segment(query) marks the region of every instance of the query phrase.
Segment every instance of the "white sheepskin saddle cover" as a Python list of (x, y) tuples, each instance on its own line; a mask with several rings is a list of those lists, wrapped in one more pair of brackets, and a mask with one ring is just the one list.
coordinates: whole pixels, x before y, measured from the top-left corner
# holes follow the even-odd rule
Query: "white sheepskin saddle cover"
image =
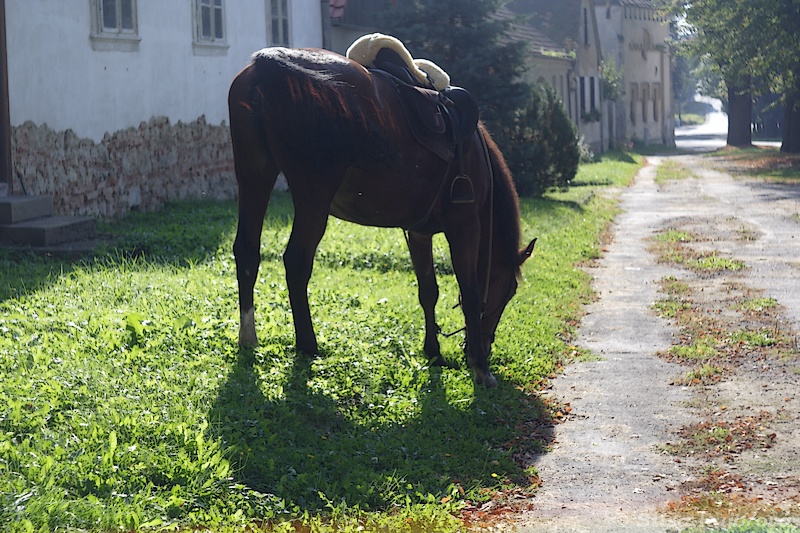
[(450, 77), (444, 70), (431, 61), (423, 59), (413, 59), (408, 51), (400, 40), (394, 37), (379, 33), (372, 33), (358, 39), (348, 48), (346, 56), (364, 66), (369, 66), (374, 62), (379, 51), (384, 48), (389, 48), (397, 53), (404, 61), (415, 79), (422, 85), (428, 85), (432, 82), (435, 88), (441, 91), (450, 85)]

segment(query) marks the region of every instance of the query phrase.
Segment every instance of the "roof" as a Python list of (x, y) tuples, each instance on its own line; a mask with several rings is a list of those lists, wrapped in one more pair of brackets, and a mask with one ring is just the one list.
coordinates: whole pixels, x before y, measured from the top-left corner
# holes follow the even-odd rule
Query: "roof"
[(653, 9), (657, 8), (651, 0), (606, 0), (606, 4), (641, 7)]
[(581, 0), (513, 0), (506, 5), (512, 12), (529, 16), (528, 25), (534, 27), (544, 34), (561, 48), (568, 49), (574, 49), (580, 26), (580, 13)]
[[(544, 51), (552, 51), (560, 53), (566, 53), (566, 49), (555, 42), (540, 31), (533, 27), (523, 22), (513, 22), (506, 35), (512, 40), (525, 42), (529, 45), (532, 52), (537, 53)], [(510, 21), (515, 19), (519, 16), (504, 7), (499, 9), (494, 17), (499, 20)]]

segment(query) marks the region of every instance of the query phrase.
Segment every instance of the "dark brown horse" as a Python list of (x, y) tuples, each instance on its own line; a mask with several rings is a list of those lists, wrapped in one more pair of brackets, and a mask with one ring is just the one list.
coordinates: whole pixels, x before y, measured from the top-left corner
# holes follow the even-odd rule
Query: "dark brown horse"
[(240, 345), (256, 346), (253, 290), (260, 261), (260, 241), (265, 213), (278, 173), (284, 172), (296, 210), (291, 235), (283, 257), (298, 349), (311, 355), (319, 352), (306, 294), (316, 250), (324, 233), (329, 215), (363, 225), (408, 229), (408, 244), (419, 285), (419, 300), (424, 311), (426, 328), (424, 350), (433, 363), (442, 363), (434, 311), (438, 295), (432, 252), (432, 235), (443, 231), (449, 244), (454, 271), (459, 285), (466, 330), (466, 355), (476, 383), (491, 387), (497, 384), (489, 370), (488, 355), (501, 314), (517, 288), (520, 265), (532, 253), (533, 241), (526, 249), (519, 250), (520, 230), (518, 199), (505, 160), (483, 126), (464, 143), (463, 166), (473, 185), (473, 203), (453, 203), (447, 193), (460, 165), (448, 163), (418, 142), (411, 134), (398, 97), (386, 79), (337, 54), (321, 50), (271, 48), (255, 53), (253, 61), (234, 78), (229, 95), (230, 123), (239, 193), (237, 234), (234, 245), (240, 301)]

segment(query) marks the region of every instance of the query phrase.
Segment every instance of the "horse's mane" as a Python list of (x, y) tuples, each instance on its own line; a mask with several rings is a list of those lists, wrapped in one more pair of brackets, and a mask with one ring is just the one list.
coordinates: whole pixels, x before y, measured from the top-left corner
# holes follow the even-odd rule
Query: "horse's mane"
[(357, 67), (339, 55), (322, 51), (279, 48), (268, 48), (255, 53), (252, 60), (256, 78), (251, 99), (254, 112), (262, 115), (266, 123), (279, 129), (286, 146), (302, 159), (319, 161), (321, 165), (330, 165), (332, 161), (351, 160), (358, 156), (380, 161), (391, 157), (393, 152), (381, 132), (383, 114), (371, 99), (363, 97), (355, 86), (360, 73)]
[(480, 132), (486, 141), (494, 177), (493, 205), (494, 217), (493, 245), (496, 249), (500, 259), (509, 267), (513, 268), (519, 277), (519, 249), (521, 233), (519, 201), (518, 196), (511, 172), (502, 153), (487, 130), (483, 122), (479, 123)]

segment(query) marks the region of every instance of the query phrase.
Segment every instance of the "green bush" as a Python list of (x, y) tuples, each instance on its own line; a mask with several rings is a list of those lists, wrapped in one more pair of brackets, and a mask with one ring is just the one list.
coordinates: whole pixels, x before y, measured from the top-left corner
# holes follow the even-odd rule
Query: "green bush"
[(576, 174), (580, 158), (580, 151), (576, 128), (567, 115), (562, 102), (553, 89), (548, 86), (539, 86), (531, 90), (527, 105), (518, 111), (513, 126), (505, 130), (497, 141), (503, 149), (515, 179), (518, 191), (521, 196), (540, 196), (549, 188), (565, 189)]

